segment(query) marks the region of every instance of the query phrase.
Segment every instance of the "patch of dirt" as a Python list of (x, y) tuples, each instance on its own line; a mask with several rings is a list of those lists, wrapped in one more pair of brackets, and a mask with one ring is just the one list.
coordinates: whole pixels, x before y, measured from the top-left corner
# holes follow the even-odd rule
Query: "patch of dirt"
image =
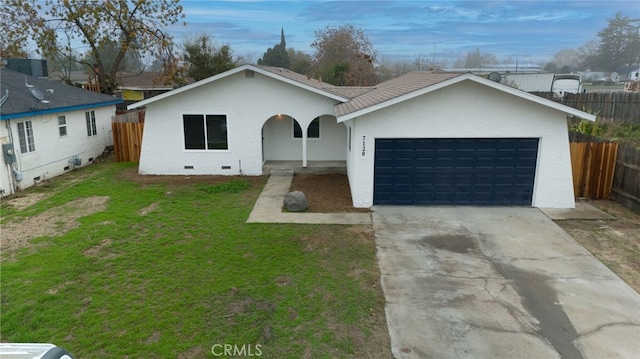
[(177, 358), (180, 359), (184, 359), (201, 358), (206, 356), (206, 351), (201, 347), (193, 347), (185, 352), (178, 354)]
[(296, 174), (293, 179), (290, 191), (300, 191), (304, 193), (307, 200), (309, 212), (328, 213), (338, 213), (342, 212), (357, 213), (365, 213), (369, 212), (369, 208), (354, 208), (347, 176), (343, 174)]
[(83, 252), (83, 255), (91, 257), (96, 256), (104, 247), (108, 246), (113, 243), (112, 239), (107, 238), (97, 245), (89, 248)]
[(21, 220), (16, 220), (3, 224), (2, 229), (2, 235), (1, 248), (3, 252), (15, 253), (15, 251), (28, 245), (30, 240), (34, 238), (47, 236), (51, 237), (55, 236), (59, 236), (80, 225), (77, 219), (97, 212), (104, 211), (107, 207), (106, 203), (109, 197), (103, 196), (92, 196), (94, 197), (79, 198), (61, 206), (51, 208), (40, 214), (28, 217)]
[(144, 216), (154, 211), (159, 208), (159, 204), (156, 202), (155, 202), (151, 204), (150, 205), (139, 210), (139, 215)]
[(607, 266), (633, 288), (640, 293), (640, 214), (614, 201), (600, 200), (594, 200), (586, 202), (615, 217), (613, 220), (568, 220), (556, 221), (557, 224), (594, 255), (598, 259)]
[(6, 200), (6, 204), (11, 206), (18, 211), (22, 211), (22, 210), (31, 206), (51, 196), (53, 193), (20, 193), (20, 194)]

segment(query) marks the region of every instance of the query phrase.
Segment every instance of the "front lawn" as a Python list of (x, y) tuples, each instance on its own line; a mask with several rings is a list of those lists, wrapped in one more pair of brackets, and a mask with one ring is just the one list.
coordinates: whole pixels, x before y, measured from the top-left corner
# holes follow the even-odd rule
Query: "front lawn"
[(292, 358), (378, 358), (391, 357), (384, 313), (384, 299), (380, 289), (372, 228), (368, 226), (249, 224), (245, 222), (267, 178), (231, 178), (211, 183), (198, 179), (162, 180), (143, 183), (131, 179), (132, 165), (106, 162), (79, 170), (52, 182), (49, 187), (27, 191), (52, 195), (25, 209), (14, 209), (10, 201), (2, 201), (1, 310), (0, 342), (50, 342), (67, 349), (80, 358), (213, 358), (227, 347), (247, 357)]

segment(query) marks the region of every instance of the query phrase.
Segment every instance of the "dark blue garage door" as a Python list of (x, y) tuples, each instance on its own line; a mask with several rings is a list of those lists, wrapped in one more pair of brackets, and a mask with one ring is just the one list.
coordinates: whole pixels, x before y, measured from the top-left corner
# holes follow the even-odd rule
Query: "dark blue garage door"
[(482, 139), (376, 139), (375, 146), (374, 191), (374, 204), (401, 205), (438, 205), (531, 206), (537, 158), (538, 138)]

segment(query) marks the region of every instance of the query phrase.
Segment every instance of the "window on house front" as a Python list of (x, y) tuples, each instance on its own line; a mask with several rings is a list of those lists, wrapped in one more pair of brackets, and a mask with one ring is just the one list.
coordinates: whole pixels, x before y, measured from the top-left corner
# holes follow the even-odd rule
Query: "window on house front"
[(87, 129), (87, 133), (88, 137), (96, 136), (97, 135), (97, 131), (95, 113), (94, 111), (90, 111), (85, 113)]
[[(320, 126), (319, 117), (316, 117), (310, 124), (307, 130), (307, 138), (320, 138)], [(302, 130), (298, 122), (293, 118), (293, 126), (294, 126), (293, 130), (294, 138), (302, 138)]]
[(183, 115), (183, 124), (185, 149), (193, 149), (224, 150), (228, 149), (228, 143), (226, 115)]
[(64, 137), (67, 136), (67, 128), (66, 117), (64, 116), (58, 116), (58, 123), (59, 135), (60, 137)]
[(33, 152), (35, 151), (35, 146), (33, 129), (31, 121), (25, 121), (19, 122), (17, 124), (19, 141), (20, 145), (20, 150), (22, 154)]

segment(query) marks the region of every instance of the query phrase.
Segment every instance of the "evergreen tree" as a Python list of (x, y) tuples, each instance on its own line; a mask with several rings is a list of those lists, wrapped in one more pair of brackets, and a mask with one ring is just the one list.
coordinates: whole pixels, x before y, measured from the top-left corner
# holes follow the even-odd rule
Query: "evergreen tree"
[(601, 68), (610, 71), (617, 71), (626, 67), (640, 62), (640, 36), (638, 24), (638, 20), (631, 19), (618, 12), (613, 19), (608, 19), (609, 26), (598, 33), (600, 40), (597, 55)]
[(184, 41), (184, 58), (189, 67), (187, 75), (197, 81), (237, 67), (238, 60), (234, 60), (232, 51), (229, 45), (224, 45), (218, 48), (214, 46), (211, 37), (205, 34), (201, 34), (197, 39)]
[(280, 43), (276, 45), (272, 48), (268, 48), (261, 59), (258, 59), (257, 64), (260, 65), (273, 66), (285, 68), (290, 70), (290, 61), (288, 53), (286, 48), (286, 44), (284, 30), (282, 27), (281, 32), (281, 39)]

